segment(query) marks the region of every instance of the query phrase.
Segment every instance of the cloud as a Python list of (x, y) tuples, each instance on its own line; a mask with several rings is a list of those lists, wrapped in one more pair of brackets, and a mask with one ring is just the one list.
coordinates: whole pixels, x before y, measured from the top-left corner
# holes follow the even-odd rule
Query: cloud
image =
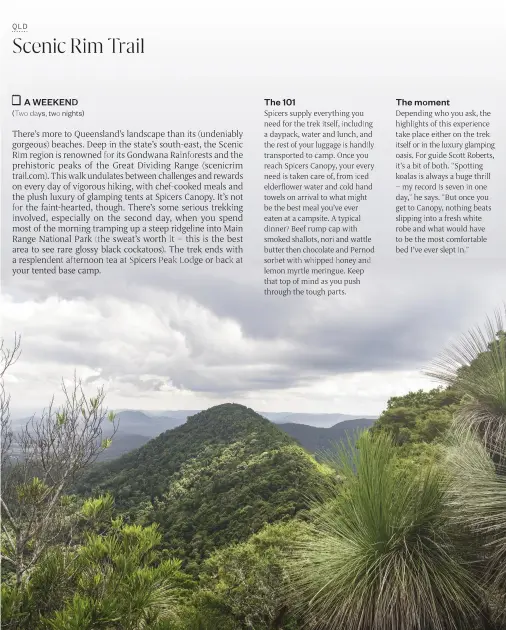
[(3, 327), (6, 337), (15, 330), (23, 336), (23, 357), (11, 372), (16, 381), (11, 383), (14, 406), (45, 404), (63, 377), (70, 378), (75, 370), (90, 386), (105, 385), (115, 406), (139, 408), (203, 407), (230, 399), (271, 410), (312, 410), (348, 413), (378, 413), (389, 396), (426, 384), (419, 370), (458, 332), (479, 321), (501, 301), (500, 287), (503, 269), (462, 261), (444, 266), (431, 262), (404, 265), (401, 270), (383, 263), (370, 271), (369, 280), (344, 299), (265, 299), (249, 275), (239, 284), (236, 276), (182, 273), (168, 281), (158, 269), (152, 275), (144, 271), (113, 282), (102, 279), (90, 286), (66, 284), (46, 288), (46, 298), (42, 290), (7, 294), (2, 301)]

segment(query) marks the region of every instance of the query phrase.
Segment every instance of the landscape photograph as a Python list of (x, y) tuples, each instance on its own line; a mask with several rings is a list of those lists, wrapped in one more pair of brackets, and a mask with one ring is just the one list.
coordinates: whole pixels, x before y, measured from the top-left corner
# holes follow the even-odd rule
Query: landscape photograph
[(279, 1), (89, 2), (3, 2), (0, 207), (0, 630), (506, 630), (506, 217), (505, 0), (411, 3), (396, 1), (317, 2)]
[(205, 268), (181, 269), (169, 276), (157, 267), (125, 274), (114, 267), (88, 284), (46, 279), (2, 294), (1, 412), (2, 416), (2, 629), (21, 630), (505, 630), (505, 504), (506, 366), (505, 313), (502, 305), (503, 267), (481, 260), (378, 261), (357, 291), (342, 299), (268, 299), (255, 292), (256, 270), (247, 264), (241, 274)]
[(248, 630), (448, 630), (503, 630), (506, 625), (506, 324), (504, 307), (483, 318), (482, 325), (460, 332), (427, 363), (418, 377), (430, 385), (410, 389), (398, 378), (399, 394), (390, 395), (379, 413), (314, 412), (255, 409), (241, 399), (188, 409), (110, 407), (107, 388), (73, 372), (46, 406), (26, 417), (29, 394), (17, 410), (10, 392), (22, 378), (26, 338), (16, 332), (1, 345), (2, 494), (2, 628), (19, 630)]

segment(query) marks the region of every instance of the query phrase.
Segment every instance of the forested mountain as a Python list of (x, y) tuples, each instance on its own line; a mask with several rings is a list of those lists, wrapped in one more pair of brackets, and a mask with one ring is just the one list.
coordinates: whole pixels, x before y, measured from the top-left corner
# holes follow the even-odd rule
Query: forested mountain
[(334, 448), (336, 444), (343, 441), (346, 442), (349, 436), (350, 440), (358, 431), (366, 429), (373, 425), (374, 420), (365, 418), (360, 418), (341, 422), (329, 428), (323, 427), (308, 426), (303, 424), (289, 423), (278, 424), (277, 426), (295, 439), (308, 451), (317, 455), (323, 452)]
[(109, 491), (115, 496), (117, 507), (129, 515), (130, 519), (145, 523), (158, 522), (162, 526), (165, 544), (178, 556), (185, 559), (199, 560), (215, 548), (245, 539), (267, 523), (293, 516), (308, 507), (306, 497), (309, 489), (328, 480), (326, 469), (318, 464), (289, 436), (272, 423), (250, 409), (238, 404), (223, 404), (194, 415), (183, 425), (160, 435), (139, 449), (93, 469), (77, 486), (81, 494), (97, 494)]
[[(359, 418), (340, 422), (331, 427), (323, 427), (294, 423), (276, 423), (277, 427), (292, 437), (310, 453), (319, 453), (332, 448), (341, 441), (346, 441), (348, 436), (352, 437), (356, 432), (370, 427), (374, 423), (374, 419), (364, 418)], [(147, 434), (156, 429), (157, 423), (163, 421), (164, 417), (152, 418), (158, 422), (150, 426), (149, 422), (150, 418), (141, 412), (130, 411), (118, 413), (119, 429), (109, 448), (102, 452), (97, 461), (101, 462), (110, 461), (143, 446), (151, 439)], [(136, 426), (143, 434), (129, 433)], [(183, 422), (173, 419), (179, 427)], [(126, 417), (127, 423), (125, 428), (124, 421)], [(137, 420), (140, 424), (136, 425)]]
[(113, 460), (142, 446), (148, 442), (150, 438), (148, 436), (136, 434), (126, 433), (126, 434), (120, 431), (113, 438), (110, 446), (101, 452), (96, 461), (99, 462), (104, 462)]

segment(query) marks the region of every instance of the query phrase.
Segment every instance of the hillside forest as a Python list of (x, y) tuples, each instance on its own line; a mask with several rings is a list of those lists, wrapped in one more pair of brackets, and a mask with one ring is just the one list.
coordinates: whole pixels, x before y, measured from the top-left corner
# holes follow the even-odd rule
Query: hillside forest
[(104, 456), (118, 435), (119, 416), (107, 409), (105, 391), (87, 392), (79, 380), (63, 385), (63, 405), (49, 407), (14, 433), (5, 376), (20, 357), (20, 337), (1, 345), (0, 400), (2, 438), (1, 507), (2, 628), (10, 630), (492, 630), (506, 630), (506, 338), (503, 313), (498, 313), (481, 328), (470, 330), (437, 357), (426, 370), (435, 387), (392, 397), (376, 422), (347, 423), (349, 431), (296, 426), (283, 429), (248, 407), (228, 402), (194, 414), (186, 421), (116, 458)]

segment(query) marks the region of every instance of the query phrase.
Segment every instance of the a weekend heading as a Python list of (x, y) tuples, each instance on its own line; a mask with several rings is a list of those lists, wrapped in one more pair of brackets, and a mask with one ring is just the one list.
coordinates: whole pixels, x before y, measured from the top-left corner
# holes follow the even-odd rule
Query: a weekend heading
[(59, 41), (55, 38), (51, 41), (26, 41), (21, 38), (14, 38), (13, 43), (13, 52), (16, 54), (24, 53), (29, 54), (101, 54), (105, 53), (122, 54), (140, 54), (144, 53), (144, 38), (138, 38), (133, 41), (125, 41), (117, 37), (111, 37), (104, 41), (91, 41), (84, 38), (72, 38), (66, 41)]

